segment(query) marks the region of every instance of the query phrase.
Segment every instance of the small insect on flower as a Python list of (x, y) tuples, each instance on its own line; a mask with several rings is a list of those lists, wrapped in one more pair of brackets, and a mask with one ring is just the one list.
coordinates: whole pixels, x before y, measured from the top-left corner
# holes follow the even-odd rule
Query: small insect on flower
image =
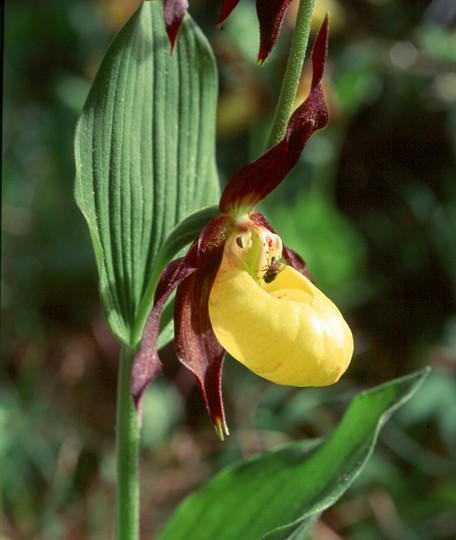
[(263, 276), (263, 281), (268, 284), (273, 282), (277, 276), (286, 266), (281, 263), (280, 259), (273, 256), (270, 263)]

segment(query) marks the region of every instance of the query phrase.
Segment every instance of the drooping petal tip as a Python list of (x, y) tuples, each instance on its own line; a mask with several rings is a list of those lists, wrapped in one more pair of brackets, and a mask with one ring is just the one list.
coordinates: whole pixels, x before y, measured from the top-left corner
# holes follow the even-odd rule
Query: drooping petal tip
[(257, 14), (260, 26), (260, 45), (258, 57), (258, 63), (262, 65), (271, 52), (278, 38), (285, 14), (292, 0), (257, 0), (256, 4)]
[(164, 0), (164, 17), (166, 30), (171, 46), (171, 51), (173, 51), (177, 35), (188, 8), (188, 0)]

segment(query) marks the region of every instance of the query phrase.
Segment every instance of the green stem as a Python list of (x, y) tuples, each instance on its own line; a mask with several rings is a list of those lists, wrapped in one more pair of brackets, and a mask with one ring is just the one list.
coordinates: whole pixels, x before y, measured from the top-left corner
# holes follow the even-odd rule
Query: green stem
[(315, 0), (301, 0), (299, 7), (288, 60), (275, 115), (270, 137), (268, 143), (268, 149), (277, 144), (284, 138), (287, 126), (296, 96), (306, 52), (310, 31)]
[(138, 472), (139, 454), (139, 440), (140, 432), (137, 420), (136, 412), (130, 389), (131, 371), (132, 364), (135, 354), (135, 350), (124, 347), (121, 352), (118, 379), (116, 434), (117, 485), (116, 540), (137, 540), (139, 536), (139, 476)]

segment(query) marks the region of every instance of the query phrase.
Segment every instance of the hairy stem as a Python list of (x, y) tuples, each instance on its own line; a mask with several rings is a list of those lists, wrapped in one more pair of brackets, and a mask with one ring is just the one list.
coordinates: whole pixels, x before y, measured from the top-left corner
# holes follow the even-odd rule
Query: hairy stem
[(139, 536), (139, 442), (140, 431), (137, 420), (136, 412), (130, 389), (131, 369), (135, 354), (135, 350), (124, 347), (121, 352), (118, 379), (117, 402), (116, 437), (117, 483), (117, 503), (116, 540), (137, 540)]
[(293, 35), (289, 56), (274, 119), (270, 137), (268, 143), (268, 149), (281, 141), (285, 135), (288, 121), (290, 117), (296, 96), (306, 52), (310, 31), (315, 0), (301, 0), (299, 5), (295, 29)]

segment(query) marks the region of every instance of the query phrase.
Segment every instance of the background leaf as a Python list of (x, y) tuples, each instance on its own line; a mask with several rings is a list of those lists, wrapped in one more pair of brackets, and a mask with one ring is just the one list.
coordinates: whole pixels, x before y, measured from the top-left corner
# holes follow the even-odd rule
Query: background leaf
[(324, 440), (304, 441), (292, 444), (276, 452), (260, 456), (226, 470), (186, 499), (177, 510), (160, 536), (160, 540), (177, 540), (191, 537), (195, 540), (241, 538), (245, 540), (299, 538), (308, 530), (306, 520), (313, 521), (316, 516), (335, 502), (356, 478), (371, 454), (380, 429), (394, 411), (416, 392), (429, 370), (423, 370), (361, 393), (353, 401), (335, 432)]
[(164, 27), (161, 1), (144, 2), (114, 39), (105, 56), (85, 105), (77, 127), (75, 146), (77, 172), (75, 190), (76, 200), (88, 223), (95, 251), (100, 277), (100, 292), (107, 321), (114, 335), (125, 345), (135, 345), (140, 336), (132, 337), (132, 330), (161, 246), (175, 225), (195, 210), (218, 201), (219, 185), (215, 167), (215, 110), (217, 95), (217, 76), (214, 58), (209, 44), (190, 17), (186, 17), (172, 56)]

